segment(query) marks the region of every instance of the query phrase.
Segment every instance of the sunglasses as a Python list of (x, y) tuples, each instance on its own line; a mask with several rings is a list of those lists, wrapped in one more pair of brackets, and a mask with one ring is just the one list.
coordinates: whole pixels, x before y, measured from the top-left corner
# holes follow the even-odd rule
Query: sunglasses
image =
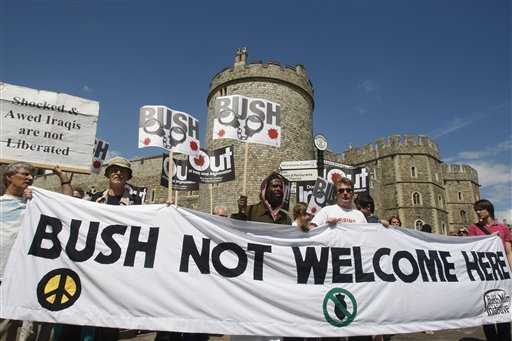
[(337, 188), (337, 193), (340, 194), (344, 193), (344, 192), (348, 193), (352, 193), (353, 191), (353, 189), (351, 188), (339, 188), (338, 190)]

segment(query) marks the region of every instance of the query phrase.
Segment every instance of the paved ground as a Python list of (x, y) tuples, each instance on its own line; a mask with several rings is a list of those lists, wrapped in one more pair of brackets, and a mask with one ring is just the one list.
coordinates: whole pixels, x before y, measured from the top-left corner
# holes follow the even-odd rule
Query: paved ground
[[(438, 331), (431, 335), (425, 333), (403, 334), (393, 336), (391, 340), (394, 341), (462, 341), (485, 341), (481, 326), (476, 328), (457, 329), (444, 331)], [(150, 333), (137, 336), (125, 339), (125, 340), (136, 341), (153, 341), (156, 333)], [(209, 341), (229, 341), (229, 337), (212, 337)]]

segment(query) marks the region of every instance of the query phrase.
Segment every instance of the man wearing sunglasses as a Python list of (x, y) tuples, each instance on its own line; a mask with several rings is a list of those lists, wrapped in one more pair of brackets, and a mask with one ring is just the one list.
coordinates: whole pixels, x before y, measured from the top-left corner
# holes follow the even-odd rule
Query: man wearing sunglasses
[(337, 202), (336, 204), (323, 207), (314, 217), (309, 225), (309, 229), (326, 224), (333, 225), (340, 223), (344, 224), (351, 223), (368, 223), (363, 213), (353, 208), (353, 184), (351, 180), (347, 178), (341, 178), (335, 182)]

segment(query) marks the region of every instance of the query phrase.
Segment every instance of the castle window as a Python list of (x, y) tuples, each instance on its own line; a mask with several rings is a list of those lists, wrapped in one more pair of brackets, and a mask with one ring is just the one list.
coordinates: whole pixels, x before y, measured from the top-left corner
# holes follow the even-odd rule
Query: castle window
[(465, 226), (467, 223), (467, 216), (465, 211), (463, 210), (460, 211), (460, 216), (463, 223)]
[(153, 203), (155, 199), (155, 189), (152, 189), (151, 192), (150, 199), (151, 197), (150, 202)]
[(446, 226), (445, 222), (443, 222), (442, 225), (442, 233), (445, 235), (447, 235)]
[(416, 169), (413, 165), (411, 168), (411, 175), (412, 177), (416, 177), (417, 176), (416, 171)]
[(413, 205), (421, 205), (421, 196), (419, 192), (413, 192), (412, 195), (412, 201)]
[(444, 207), (442, 197), (441, 195), (438, 195), (438, 199), (439, 205), (441, 208)]
[(420, 220), (422, 219), (417, 219), (414, 224), (416, 230), (421, 230), (422, 226), (424, 225), (424, 221)]
[(227, 87), (224, 87), (220, 89), (220, 96), (226, 96), (227, 94)]
[(462, 192), (458, 192), (458, 200), (461, 201), (463, 200), (463, 196)]
[(439, 177), (438, 173), (435, 173), (435, 178), (436, 182), (439, 182)]

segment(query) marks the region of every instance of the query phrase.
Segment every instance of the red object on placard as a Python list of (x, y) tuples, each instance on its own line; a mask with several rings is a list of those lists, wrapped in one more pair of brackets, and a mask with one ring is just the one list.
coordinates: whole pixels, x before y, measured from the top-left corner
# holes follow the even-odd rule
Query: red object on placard
[(268, 131), (268, 136), (272, 139), (277, 139), (279, 135), (278, 131), (276, 129), (272, 128), (271, 127)]

